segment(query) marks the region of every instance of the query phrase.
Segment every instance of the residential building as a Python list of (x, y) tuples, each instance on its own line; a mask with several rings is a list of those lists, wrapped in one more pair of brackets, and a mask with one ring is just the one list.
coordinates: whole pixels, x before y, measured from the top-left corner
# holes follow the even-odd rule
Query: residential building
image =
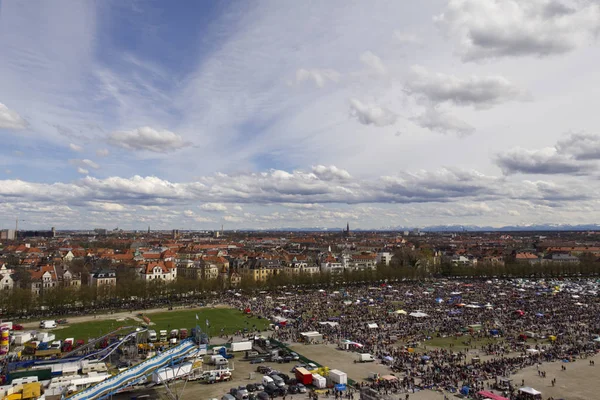
[(240, 268), (239, 272), (243, 277), (247, 277), (255, 281), (266, 281), (270, 276), (275, 275), (282, 271), (281, 264), (280, 260), (272, 260), (261, 258), (252, 258)]
[(174, 281), (177, 276), (177, 269), (174, 262), (170, 261), (165, 262), (163, 261), (158, 261), (156, 262), (150, 262), (145, 265), (141, 270), (141, 276), (142, 280), (148, 281), (155, 280), (159, 279), (167, 282)]
[(376, 256), (376, 263), (379, 264), (386, 265), (384, 266), (389, 266), (391, 260), (393, 255), (389, 252), (378, 252)]
[(12, 275), (13, 271), (12, 270), (7, 268), (5, 264), (4, 264), (0, 266), (0, 291), (3, 290), (9, 290), (13, 289), (14, 285), (14, 281), (11, 275)]
[(90, 286), (94, 287), (109, 286), (116, 286), (116, 272), (111, 270), (98, 270), (90, 273)]

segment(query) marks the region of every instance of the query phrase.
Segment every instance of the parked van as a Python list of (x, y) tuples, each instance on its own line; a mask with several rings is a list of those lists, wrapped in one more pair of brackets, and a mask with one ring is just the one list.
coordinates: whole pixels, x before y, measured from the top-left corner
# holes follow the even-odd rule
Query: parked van
[(157, 334), (155, 330), (149, 330), (148, 333), (148, 338), (150, 342), (156, 342), (157, 340)]
[(285, 384), (284, 379), (277, 375), (272, 375), (271, 378), (277, 387), (281, 388), (281, 387), (285, 386)]
[(267, 375), (263, 376), (262, 383), (265, 387), (266, 386), (270, 383), (274, 383), (273, 379), (269, 376), (265, 376)]
[(57, 325), (56, 321), (52, 320), (46, 320), (40, 322), (40, 328), (43, 329), (52, 329), (57, 327)]

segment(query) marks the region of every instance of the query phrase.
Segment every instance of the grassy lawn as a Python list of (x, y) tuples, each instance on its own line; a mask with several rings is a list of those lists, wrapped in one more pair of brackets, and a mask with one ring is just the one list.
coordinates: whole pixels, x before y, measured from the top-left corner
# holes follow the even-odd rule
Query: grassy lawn
[(81, 339), (87, 342), (89, 338), (96, 338), (113, 331), (120, 327), (131, 326), (139, 326), (139, 323), (133, 320), (129, 319), (119, 321), (107, 319), (103, 320), (99, 320), (82, 323), (72, 324), (67, 324), (62, 328), (51, 330), (56, 336), (56, 338), (62, 340), (68, 338)]
[[(224, 334), (230, 334), (236, 331), (246, 328), (253, 331), (254, 329), (265, 330), (268, 326), (269, 322), (267, 320), (250, 317), (235, 309), (218, 308), (212, 309), (207, 308), (198, 310), (176, 310), (167, 312), (151, 314), (147, 315), (154, 324), (150, 327), (157, 331), (163, 329), (168, 330), (186, 328), (190, 329), (198, 323), (201, 329), (206, 332), (211, 336), (218, 336), (223, 328)], [(210, 325), (207, 330), (206, 323), (207, 319)], [(196, 321), (196, 315), (198, 315), (198, 321)]]
[[(264, 319), (258, 319), (254, 317), (249, 317), (237, 310), (221, 308), (213, 309), (185, 310), (177, 310), (159, 313), (147, 314), (153, 324), (149, 327), (157, 332), (162, 329), (168, 330), (186, 328), (190, 330), (198, 323), (203, 331), (207, 332), (206, 320), (209, 320), (208, 332), (210, 336), (218, 336), (223, 328), (223, 333), (230, 334), (243, 328), (265, 330), (269, 322)], [(63, 328), (52, 330), (58, 339), (72, 338), (86, 340), (101, 336), (123, 326), (139, 326), (140, 322), (129, 319), (119, 321), (107, 319), (67, 325)], [(198, 314), (198, 321), (195, 320)]]

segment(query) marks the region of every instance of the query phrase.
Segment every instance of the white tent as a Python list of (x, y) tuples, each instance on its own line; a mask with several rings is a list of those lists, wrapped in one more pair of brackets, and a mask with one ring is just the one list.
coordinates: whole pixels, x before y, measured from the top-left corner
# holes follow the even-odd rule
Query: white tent
[(418, 312), (413, 312), (409, 314), (409, 316), (417, 318), (421, 318), (428, 317), (428, 314), (424, 313), (420, 311), (416, 311)]
[(519, 389), (519, 392), (528, 393), (526, 394), (535, 395), (533, 396), (542, 394), (540, 393), (542, 392), (538, 391), (531, 387), (523, 387)]
[(325, 321), (323, 322), (319, 322), (320, 325), (329, 325), (330, 327), (334, 327), (339, 325), (339, 323), (338, 322), (330, 321)]

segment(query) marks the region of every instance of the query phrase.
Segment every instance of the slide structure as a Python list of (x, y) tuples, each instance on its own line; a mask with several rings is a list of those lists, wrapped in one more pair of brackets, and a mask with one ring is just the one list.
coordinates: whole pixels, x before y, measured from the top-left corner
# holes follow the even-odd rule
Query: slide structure
[(169, 364), (179, 361), (191, 353), (197, 351), (197, 347), (193, 339), (186, 339), (178, 345), (163, 352), (155, 356), (108, 379), (72, 395), (65, 397), (70, 400), (91, 400), (102, 399), (114, 394), (120, 390), (129, 386), (133, 385), (157, 369)]
[(121, 327), (114, 331), (110, 332), (75, 349), (68, 353), (63, 354), (61, 358), (69, 358), (74, 355), (80, 353), (84, 350), (88, 348), (92, 348), (98, 343), (111, 336), (117, 335), (123, 331), (128, 331), (136, 328), (132, 326), (127, 326), (125, 327)]

